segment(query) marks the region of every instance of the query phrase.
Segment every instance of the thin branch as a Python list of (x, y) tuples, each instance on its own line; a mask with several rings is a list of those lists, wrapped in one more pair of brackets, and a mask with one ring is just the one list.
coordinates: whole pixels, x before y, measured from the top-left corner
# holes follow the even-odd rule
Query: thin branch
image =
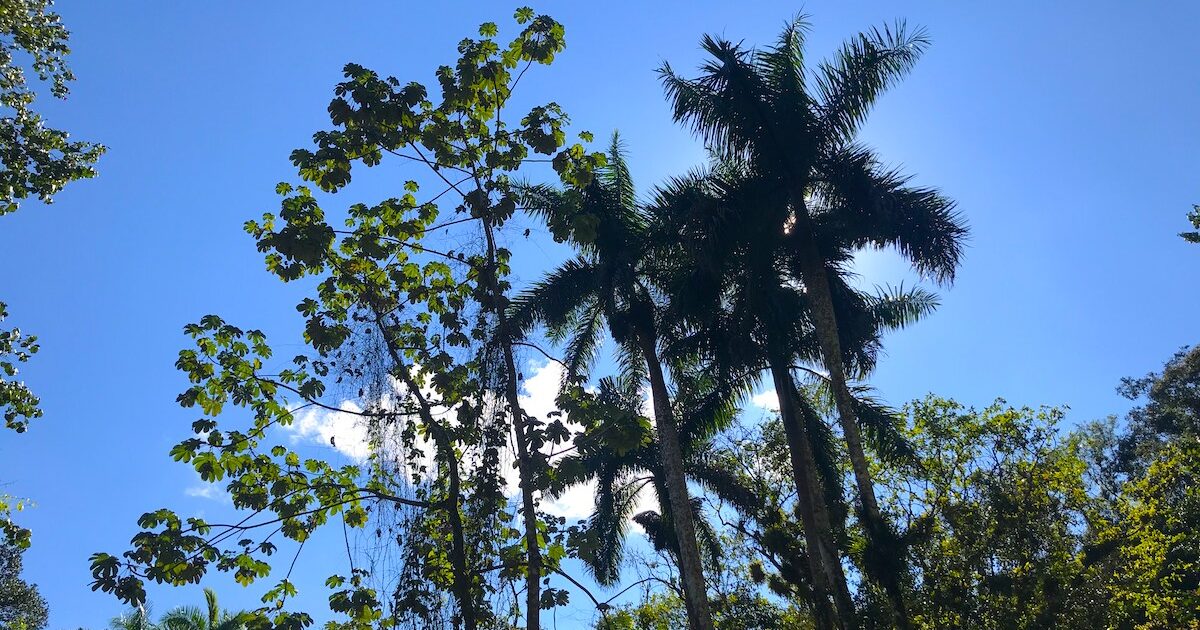
[(604, 604), (607, 605), (611, 602), (630, 590), (642, 584), (652, 581), (652, 578), (644, 578), (629, 585), (605, 601)]
[[(479, 220), (479, 218), (469, 216), (461, 219), (457, 219), (438, 224), (425, 228), (426, 233), (454, 225), (471, 221)], [(460, 183), (465, 182), (469, 177), (459, 182)]]
[[(383, 150), (397, 157), (423, 163), (430, 167), (435, 172), (443, 168), (466, 173), (467, 171), (457, 166), (443, 164), (429, 160), (427, 157), (420, 153), (419, 147), (412, 145), (414, 149), (418, 152), (419, 157), (416, 157), (398, 152), (389, 148), (383, 147)], [(453, 185), (447, 180), (447, 184)]]
[(539, 346), (530, 342), (518, 341), (510, 341), (511, 345), (518, 346), (528, 347), (536, 350), (549, 360), (559, 364), (565, 368), (569, 367), (563, 361), (551, 355), (545, 350)]
[[(421, 252), (437, 255), (456, 262), (472, 266), (464, 260), (458, 257), (443, 251), (436, 250), (412, 243), (404, 240), (389, 236), (371, 235), (371, 237), (390, 242)], [(357, 233), (345, 230), (333, 230), (333, 233), (350, 236), (359, 236)]]
[(597, 609), (601, 614), (603, 618), (607, 619), (607, 612), (610, 607), (607, 602), (601, 602), (584, 586), (578, 581), (565, 572), (560, 568), (556, 568), (553, 572), (563, 577), (582, 591), (591, 599)]

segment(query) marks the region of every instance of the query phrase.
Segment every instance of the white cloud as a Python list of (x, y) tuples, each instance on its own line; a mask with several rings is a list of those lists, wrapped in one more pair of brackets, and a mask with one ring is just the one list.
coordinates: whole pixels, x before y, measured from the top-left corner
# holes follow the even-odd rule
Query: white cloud
[(588, 518), (593, 512), (596, 484), (594, 480), (586, 483), (577, 485), (570, 488), (557, 498), (544, 497), (541, 503), (541, 509), (551, 514), (573, 520)]
[[(358, 415), (363, 408), (353, 401), (344, 401), (339, 405), (340, 411), (310, 408), (296, 414), (292, 424), (282, 428), (293, 443), (304, 443), (332, 448), (356, 462), (364, 462), (372, 454), (368, 424)], [(519, 400), (524, 412), (544, 422), (552, 421), (550, 414), (557, 409), (556, 400), (565, 370), (559, 363), (531, 361), (527, 366)], [(549, 513), (571, 519), (590, 517), (594, 507), (595, 481), (572, 487), (557, 498), (542, 497), (541, 508)], [(509, 497), (516, 499), (519, 495), (519, 473), (510, 461), (501, 467)], [(217, 500), (227, 494), (213, 486), (204, 485), (186, 489), (187, 495)], [(634, 513), (657, 507), (652, 487), (647, 485), (640, 494)], [(425, 454), (425, 461), (432, 463), (433, 445), (426, 440), (417, 445)], [(455, 422), (453, 408), (435, 415), (448, 422)], [(394, 382), (397, 398), (406, 397), (405, 387)], [(649, 398), (644, 401), (643, 413), (652, 417)], [(382, 402), (383, 408), (391, 407), (391, 401), (387, 397)], [(434, 467), (430, 465), (430, 474), (434, 474)], [(546, 445), (547, 452), (554, 447)]]
[[(572, 487), (557, 498), (544, 498), (541, 504), (541, 509), (553, 515), (564, 517), (569, 521), (589, 518), (594, 510), (594, 503), (597, 483), (593, 480)], [(635, 499), (633, 508), (629, 515), (636, 515), (642, 512), (650, 510), (658, 511), (659, 507), (655, 491), (653, 485), (647, 483), (640, 490)]]
[[(547, 422), (552, 421), (549, 415), (557, 409), (556, 400), (565, 370), (560, 364), (552, 361), (539, 362), (531, 361), (527, 366), (525, 379), (519, 401), (524, 412), (540, 420)], [(595, 482), (573, 486), (557, 498), (543, 497), (540, 508), (547, 512), (570, 519), (585, 518), (591, 514), (593, 506), (595, 490)], [(506, 485), (514, 495), (519, 493), (519, 475), (515, 469), (506, 469)], [(548, 445), (544, 448), (548, 453), (552, 446)]]
[(751, 397), (752, 404), (768, 411), (778, 412), (779, 408), (778, 399), (775, 389), (771, 389), (758, 393)]
[(367, 424), (357, 414), (362, 412), (361, 407), (352, 401), (343, 401), (339, 407), (342, 411), (338, 412), (324, 409), (309, 409), (297, 414), (291, 425), (283, 428), (289, 434), (293, 443), (304, 442), (330, 447), (357, 462), (363, 462), (370, 454), (370, 447)]
[[(555, 402), (564, 373), (562, 366), (552, 361), (541, 363), (531, 361), (528, 366), (520, 402), (525, 412), (544, 421), (548, 421), (550, 413), (557, 409)], [(540, 504), (541, 509), (551, 514), (573, 520), (587, 518), (593, 513), (597, 482), (593, 480), (573, 486), (556, 498), (543, 497)], [(652, 485), (646, 484), (638, 494), (632, 514), (659, 508)], [(513, 497), (519, 493), (519, 478), (515, 470), (506, 479)], [(653, 419), (651, 400), (648, 396), (643, 400), (642, 413)], [(575, 430), (579, 427), (568, 424), (568, 428)]]
[(542, 420), (547, 420), (550, 413), (557, 409), (555, 402), (566, 370), (559, 364), (548, 360), (540, 365), (532, 361), (528, 365), (531, 375), (526, 378), (522, 386), (523, 392), (518, 398), (525, 413)]
[[(550, 361), (540, 362), (532, 361), (528, 364), (520, 402), (525, 413), (544, 421), (551, 421), (550, 414), (557, 409), (556, 400), (565, 370), (560, 364)], [(569, 519), (581, 519), (590, 516), (593, 511), (596, 485), (593, 481), (571, 487), (557, 498), (543, 497), (540, 505), (541, 509), (551, 514)], [(514, 469), (508, 480), (509, 486), (514, 495), (519, 492), (519, 477)], [(552, 447), (548, 445), (543, 449), (549, 452)], [(579, 428), (568, 424), (573, 431)], [(558, 445), (559, 450), (564, 446)]]

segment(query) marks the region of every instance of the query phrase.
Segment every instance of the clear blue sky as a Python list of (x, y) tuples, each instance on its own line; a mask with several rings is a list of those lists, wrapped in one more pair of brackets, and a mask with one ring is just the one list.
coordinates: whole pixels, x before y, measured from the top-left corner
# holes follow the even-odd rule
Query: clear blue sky
[[(197, 481), (188, 467), (169, 461), (168, 448), (188, 433), (193, 414), (174, 405), (184, 381), (173, 368), (183, 325), (209, 312), (268, 331), (282, 352), (298, 341), (297, 292), (268, 276), (241, 223), (277, 206), (274, 183), (295, 178), (286, 156), (327, 125), (324, 109), (343, 64), (351, 60), (401, 78), (430, 81), (434, 66), (453, 59), (455, 43), (483, 20), (505, 23), (515, 6), (494, 2), (61, 2), (58, 7), (71, 31), (77, 80), (68, 103), (44, 103), (50, 122), (110, 146), (96, 180), (73, 184), (51, 208), (32, 203), (0, 221), (0, 298), (9, 303), (14, 323), (42, 336), (43, 349), (24, 374), (42, 398), (46, 415), (23, 436), (0, 434), (0, 477), (9, 493), (32, 497), (39, 506), (21, 518), (35, 533), (25, 569), (52, 605), (51, 628), (102, 627), (120, 608), (113, 599), (89, 592), (88, 554), (124, 550), (138, 514), (159, 505), (214, 514), (222, 504), (186, 493)], [(1070, 404), (1072, 421), (1086, 421), (1128, 408), (1112, 391), (1120, 377), (1156, 369), (1177, 347), (1196, 342), (1200, 249), (1177, 238), (1192, 203), (1200, 203), (1200, 5), (1191, 2), (1131, 3), (1086, 2), (916, 3), (809, 2), (813, 26), (809, 57), (818, 59), (855, 31), (900, 17), (928, 28), (935, 43), (910, 77), (881, 101), (863, 137), (892, 162), (956, 199), (974, 229), (970, 248), (956, 286), (944, 292), (942, 309), (917, 327), (892, 336), (874, 383), (894, 404), (933, 392), (978, 405), (1001, 396), (1016, 404)], [(636, 177), (643, 186), (694, 166), (702, 154), (687, 134), (672, 124), (653, 70), (663, 59), (688, 72), (699, 61), (698, 37), (706, 31), (765, 45), (802, 5), (779, 2), (608, 2), (538, 3), (567, 26), (568, 52), (527, 86), (531, 98), (558, 100), (580, 126), (603, 136), (618, 127), (628, 142)], [(535, 241), (515, 248), (524, 280), (558, 255)], [(214, 583), (229, 606), (253, 605), (262, 589), (245, 590), (223, 577)], [(884, 255), (862, 269), (868, 281), (896, 281), (909, 275)], [(199, 598), (198, 590), (154, 588), (150, 595), (159, 610)], [(314, 589), (312, 609), (324, 607), (324, 594)], [(314, 553), (312, 575), (328, 574)]]

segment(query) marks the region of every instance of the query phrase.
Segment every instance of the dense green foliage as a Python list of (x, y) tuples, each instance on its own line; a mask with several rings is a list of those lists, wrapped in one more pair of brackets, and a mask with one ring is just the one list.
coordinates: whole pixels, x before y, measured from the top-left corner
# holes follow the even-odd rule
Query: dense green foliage
[(1085, 467), (1077, 440), (1060, 432), (1061, 409), (1010, 408), (1000, 401), (982, 410), (968, 410), (952, 402), (932, 397), (911, 405), (908, 433), (917, 453), (917, 465), (913, 471), (890, 471), (882, 476), (889, 510), (896, 514), (908, 543), (913, 566), (912, 575), (914, 625), (921, 627), (1032, 628), (1061, 626), (1086, 628), (1103, 607), (1104, 599), (1095, 580), (1085, 571), (1082, 554), (1087, 528), (1095, 508), (1084, 484)]
[(35, 197), (47, 204), (65, 184), (74, 180), (93, 177), (96, 172), (93, 166), (105, 149), (101, 146), (84, 142), (70, 141), (68, 133), (48, 127), (33, 106), (37, 93), (26, 77), (31, 73), (49, 85), (49, 93), (55, 98), (66, 98), (69, 90), (68, 83), (75, 78), (66, 63), (69, 33), (51, 8), (52, 0), (3, 0), (0, 4), (0, 166), (0, 215), (15, 211), (23, 198)]
[[(1119, 425), (1099, 423), (1070, 430), (1062, 425), (1062, 409), (1013, 408), (1000, 401), (978, 411), (933, 395), (908, 405), (904, 432), (915, 456), (910, 466), (879, 468), (881, 505), (897, 523), (906, 544), (910, 569), (905, 586), (914, 612), (911, 624), (921, 628), (1179, 628), (1196, 626), (1200, 580), (1197, 475), (1200, 458), (1199, 436), (1192, 428), (1157, 438), (1159, 446), (1136, 457), (1137, 473), (1116, 472), (1133, 463), (1119, 445), (1140, 441), (1149, 418), (1193, 421), (1200, 417), (1193, 398), (1200, 373), (1190, 361), (1200, 351), (1178, 354), (1162, 373), (1127, 381), (1122, 391), (1147, 394)], [(772, 619), (766, 627), (811, 627), (811, 619), (789, 607), (804, 601), (802, 566), (795, 559), (794, 524), (756, 523), (753, 513), (718, 510), (713, 512), (737, 542), (725, 542), (725, 575), (743, 575), (767, 588), (767, 599), (754, 599), (754, 612), (739, 612), (747, 628), (752, 618)], [(776, 472), (787, 451), (777, 418), (729, 440), (729, 452), (743, 455), (728, 466), (776, 511), (790, 500), (787, 479)], [(648, 592), (640, 603), (612, 612), (597, 628), (672, 628), (684, 614), (681, 603), (669, 593)], [(856, 594), (865, 627), (892, 627), (885, 594), (868, 587)], [(730, 599), (718, 589), (713, 591), (714, 604)], [(860, 549), (851, 530), (849, 547)]]
[(1103, 461), (1102, 485), (1119, 488), (1109, 516), (1109, 526), (1099, 532), (1099, 547), (1113, 554), (1105, 560), (1113, 566), (1114, 582), (1110, 588), (1114, 609), (1113, 623), (1123, 627), (1167, 628), (1200, 626), (1200, 484), (1200, 366), (1200, 347), (1180, 351), (1165, 365), (1163, 371), (1134, 379), (1124, 379), (1120, 392), (1141, 404), (1129, 413), (1124, 432), (1108, 438), (1111, 458)]
[[(5, 428), (20, 433), (26, 431), (29, 420), (42, 416), (38, 398), (22, 381), (14, 379), (19, 375), (19, 365), (28, 361), (39, 349), (36, 336), (23, 334), (19, 328), (0, 329), (0, 409), (4, 415)], [(29, 547), (30, 531), (19, 526), (12, 520), (12, 512), (23, 510), (24, 502), (0, 492), (0, 544), (11, 544), (22, 548)], [(0, 301), (0, 324), (7, 316), (6, 305)]]
[[(39, 349), (36, 336), (23, 334), (18, 327), (11, 329), (0, 329), (0, 372), (4, 380), (0, 380), (0, 408), (4, 413), (5, 428), (13, 430), (19, 433), (26, 430), (30, 419), (39, 418), (42, 414), (37, 396), (21, 381), (11, 380), (19, 375), (19, 364), (27, 362)], [(0, 323), (8, 316), (5, 303), (0, 303)]]
[(36, 586), (27, 583), (21, 579), (23, 549), (11, 544), (0, 544), (0, 627), (9, 630), (40, 630), (46, 626), (48, 615), (47, 603), (39, 593)]

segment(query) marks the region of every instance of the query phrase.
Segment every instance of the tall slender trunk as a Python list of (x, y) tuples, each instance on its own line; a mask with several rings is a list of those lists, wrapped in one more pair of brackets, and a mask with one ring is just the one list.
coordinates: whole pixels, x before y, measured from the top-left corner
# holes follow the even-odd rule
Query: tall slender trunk
[(487, 254), (485, 279), (493, 312), (497, 319), (497, 343), (501, 349), (504, 373), (504, 395), (512, 417), (516, 443), (527, 554), (526, 589), (526, 630), (540, 630), (540, 595), (542, 564), (538, 539), (538, 520), (535, 496), (535, 485), (527, 436), (526, 418), (520, 404), (518, 388), (519, 375), (516, 369), (512, 346), (512, 341), (505, 310), (507, 301), (500, 288), (497, 272), (497, 261), (494, 229), (489, 219), (485, 218), (481, 221), (484, 229)]
[(386, 327), (383, 314), (378, 310), (373, 308), (375, 319), (389, 354), (397, 369), (398, 376), (418, 403), (418, 413), (434, 440), (448, 473), (448, 499), (447, 515), (451, 532), (451, 547), (449, 555), (453, 571), (452, 590), (457, 601), (465, 630), (476, 630), (478, 626), (478, 615), (472, 590), (472, 576), (468, 571), (464, 529), (461, 512), (461, 478), (458, 459), (446, 429), (433, 417), (432, 406), (402, 360)]
[[(520, 405), (517, 387), (517, 374), (511, 344), (506, 342), (502, 346), (503, 357), (506, 373), (505, 397), (514, 419), (515, 439), (517, 443), (518, 463), (527, 552), (526, 617), (528, 630), (540, 630), (540, 611), (541, 607), (540, 594), (542, 564), (538, 539), (538, 520), (535, 497), (535, 487), (530, 461), (529, 444), (526, 432), (526, 417)], [(500, 327), (506, 327), (505, 317), (501, 316)]]
[[(839, 421), (847, 447), (858, 491), (864, 527), (871, 542), (879, 545), (891, 543), (890, 529), (880, 512), (854, 409), (854, 401), (847, 384), (839, 333), (828, 272), (812, 235), (811, 221), (801, 191), (793, 194), (796, 228), (806, 241), (800, 254), (801, 278), (809, 299), (814, 327), (819, 339), (824, 365), (829, 374)], [(880, 576), (893, 608), (895, 625), (902, 629), (910, 627), (898, 570), (888, 570), (889, 575)]]
[[(804, 533), (813, 582), (818, 622), (825, 627), (855, 627), (855, 614), (840, 557), (834, 541), (832, 526), (817, 470), (815, 458), (806, 425), (799, 411), (795, 383), (786, 360), (771, 360), (771, 372), (780, 406), (780, 415), (788, 443), (794, 482), (796, 486), (798, 506)], [(831, 595), (837, 612), (831, 610), (829, 599)]]
[(654, 336), (643, 332), (638, 339), (648, 369), (653, 407), (660, 446), (660, 457), (674, 529), (678, 545), (679, 567), (689, 624), (693, 630), (712, 630), (714, 626), (707, 596), (707, 589), (692, 515), (690, 497), (687, 487), (678, 427), (671, 411), (669, 395), (661, 362), (658, 357)]
[[(451, 505), (448, 512), (451, 529), (451, 561), (454, 568), (453, 588), (459, 604), (464, 630), (477, 630), (478, 624), (471, 584), (472, 577), (467, 571), (464, 529), (460, 512), (461, 496), (461, 483), (459, 465), (452, 445), (444, 434), (437, 441), (449, 475), (448, 490)], [(433, 425), (439, 427), (437, 433), (444, 433), (443, 428), (438, 425)]]

